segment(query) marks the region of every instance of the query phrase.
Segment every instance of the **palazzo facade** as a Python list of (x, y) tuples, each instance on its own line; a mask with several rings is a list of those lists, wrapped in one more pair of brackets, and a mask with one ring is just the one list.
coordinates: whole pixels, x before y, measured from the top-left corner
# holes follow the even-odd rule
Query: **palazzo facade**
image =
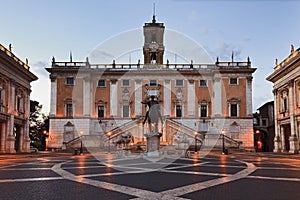
[(124, 64), (114, 62), (107, 64), (100, 64), (90, 63), (88, 58), (83, 62), (58, 62), (53, 57), (52, 66), (46, 70), (50, 73), (51, 87), (50, 123), (49, 138), (49, 148), (64, 148), (71, 142), (79, 138), (91, 141), (85, 145), (96, 146), (100, 145), (109, 138), (112, 142), (117, 141), (119, 136), (130, 133), (134, 138), (134, 143), (141, 143), (145, 142), (144, 133), (148, 131), (148, 125), (142, 123), (148, 107), (140, 102), (146, 102), (152, 95), (159, 102), (163, 119), (163, 124), (159, 124), (159, 130), (164, 134), (161, 138), (161, 144), (175, 144), (178, 140), (192, 142), (196, 134), (204, 139), (204, 145), (211, 145), (208, 138), (219, 138), (221, 130), (229, 140), (242, 143), (243, 147), (253, 149), (252, 96), (252, 74), (256, 69), (251, 67), (250, 59), (244, 62), (221, 62), (217, 61), (211, 64), (174, 64), (167, 62), (163, 62), (165, 48), (164, 43), (164, 23), (156, 23), (155, 16), (151, 22), (144, 24), (144, 44), (143, 49), (144, 63)]
[(267, 80), (272, 82), (273, 84), (274, 103), (275, 125), (274, 152), (282, 152), (299, 153), (300, 122), (300, 57), (300, 48), (294, 51), (294, 47), (292, 44), (290, 55), (280, 63), (276, 60), (276, 65), (272, 74), (267, 77)]
[(7, 49), (4, 46), (0, 45), (0, 153), (5, 153), (28, 152), (30, 151), (29, 125), (30, 105), (31, 82), (37, 80), (37, 78), (34, 74), (29, 71), (29, 67), (27, 61), (25, 63), (22, 61), (12, 53), (11, 48)]

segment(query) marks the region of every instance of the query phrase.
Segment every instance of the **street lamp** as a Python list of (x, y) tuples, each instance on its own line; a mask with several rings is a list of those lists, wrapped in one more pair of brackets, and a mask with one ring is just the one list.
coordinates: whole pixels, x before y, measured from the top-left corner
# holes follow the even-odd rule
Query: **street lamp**
[(108, 142), (108, 151), (110, 154), (110, 142), (111, 132), (110, 131), (107, 133), (108, 139), (109, 137)]
[(224, 138), (225, 134), (225, 130), (223, 130), (221, 131), (222, 139), (222, 154), (226, 154), (225, 147)]
[(43, 131), (43, 132), (45, 140), (45, 150), (48, 151), (48, 138), (49, 136), (46, 130)]
[(197, 153), (197, 138), (198, 132), (194, 132), (195, 136), (195, 153)]

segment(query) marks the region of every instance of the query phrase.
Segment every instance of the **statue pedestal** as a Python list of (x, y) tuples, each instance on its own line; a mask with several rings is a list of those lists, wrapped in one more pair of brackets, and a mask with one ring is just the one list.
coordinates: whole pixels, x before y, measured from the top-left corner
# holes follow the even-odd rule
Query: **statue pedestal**
[(147, 150), (147, 156), (152, 157), (159, 157), (160, 155), (159, 151), (160, 143), (160, 138), (162, 135), (163, 134), (156, 132), (158, 133), (149, 132), (151, 133), (148, 133), (144, 134), (146, 138), (147, 142), (146, 148)]

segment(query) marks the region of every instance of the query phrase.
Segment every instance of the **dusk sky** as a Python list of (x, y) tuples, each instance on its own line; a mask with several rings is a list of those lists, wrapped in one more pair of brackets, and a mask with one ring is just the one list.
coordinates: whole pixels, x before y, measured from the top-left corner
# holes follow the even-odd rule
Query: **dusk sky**
[(272, 84), (264, 79), (273, 72), (276, 57), (280, 62), (290, 54), (290, 45), (293, 44), (297, 50), (300, 45), (300, 28), (299, 19), (300, 1), (258, 0), (251, 1), (245, 0), (220, 1), (214, 0), (168, 0), (156, 1), (134, 0), (113, 0), (109, 1), (95, 0), (53, 0), (49, 1), (37, 0), (0, 0), (1, 15), (0, 26), (0, 43), (7, 48), (10, 43), (13, 47), (12, 52), (24, 61), (28, 58), (31, 72), (38, 76), (39, 80), (32, 83), (31, 99), (38, 101), (43, 105), (45, 114), (49, 114), (50, 94), (50, 79), (45, 67), (50, 67), (52, 55), (59, 61), (69, 61), (69, 55), (72, 50), (73, 61), (83, 61), (99, 44), (115, 35), (134, 29), (141, 29), (145, 22), (151, 22), (154, 2), (156, 6), (156, 20), (165, 24), (166, 29), (174, 30), (191, 38), (203, 47), (215, 61), (217, 55), (221, 61), (231, 61), (232, 51), (235, 56), (235, 61), (246, 61), (249, 55), (253, 67), (257, 68), (253, 81), (253, 111), (268, 101), (273, 100), (272, 89)]

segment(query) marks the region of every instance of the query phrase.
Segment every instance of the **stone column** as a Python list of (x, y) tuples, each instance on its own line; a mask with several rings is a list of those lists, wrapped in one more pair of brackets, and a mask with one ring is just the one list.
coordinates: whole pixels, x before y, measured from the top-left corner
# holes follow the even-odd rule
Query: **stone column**
[(22, 152), (23, 152), (24, 148), (23, 150), (24, 146), (24, 125), (23, 125), (19, 127), (19, 135), (20, 133), (19, 138), (19, 145), (18, 143), (19, 147), (19, 150), (17, 151)]
[(111, 80), (110, 93), (110, 116), (112, 117), (116, 117), (117, 115), (118, 99), (118, 95), (117, 80)]
[(135, 80), (135, 116), (137, 117), (142, 116), (142, 103), (141, 105), (142, 99), (142, 95), (143, 97), (142, 90), (142, 80), (138, 79), (139, 80)]
[(284, 126), (280, 126), (280, 132), (281, 146), (281, 150), (282, 152), (286, 151), (286, 147), (285, 143), (286, 141), (285, 140), (285, 136), (284, 138), (285, 134)]
[(6, 124), (7, 123), (4, 122), (0, 123), (0, 153), (5, 153), (5, 148), (6, 132)]
[(295, 101), (294, 94), (295, 94), (294, 87), (294, 80), (290, 80), (292, 81), (289, 81), (289, 107), (290, 121), (291, 131), (291, 135), (289, 138), (290, 148), (289, 153), (298, 153), (299, 151), (299, 143), (298, 138), (295, 131), (295, 127), (294, 112), (295, 104), (294, 99)]
[(28, 91), (27, 98), (25, 98), (25, 114), (26, 116), (24, 122), (23, 129), (24, 129), (23, 131), (24, 135), (23, 146), (22, 151), (25, 152), (30, 152), (30, 146), (29, 129), (29, 118), (30, 112), (29, 114), (30, 110), (30, 91)]
[(247, 78), (246, 91), (246, 115), (248, 116), (252, 116), (252, 81), (253, 77), (247, 77), (246, 80)]
[(83, 93), (83, 115), (86, 116), (90, 116), (90, 112), (91, 98), (91, 90), (90, 85), (91, 85), (90, 81), (90, 77), (86, 77), (84, 78)]
[(280, 129), (280, 125), (278, 124), (277, 117), (279, 113), (279, 104), (278, 93), (276, 89), (274, 91), (273, 89), (274, 99), (274, 113), (275, 117), (274, 120), (275, 124), (274, 127), (275, 125), (275, 129), (274, 146), (274, 150), (272, 151), (277, 152), (281, 152), (282, 148), (281, 150), (281, 146)]
[(50, 116), (55, 116), (56, 114), (56, 109), (57, 93), (57, 80), (55, 76), (51, 76), (50, 74), (51, 86), (50, 102)]
[(195, 81), (193, 80), (188, 80), (188, 92), (187, 96), (188, 100), (188, 116), (191, 117), (195, 117)]
[(8, 113), (9, 114), (7, 132), (7, 141), (6, 152), (9, 153), (14, 153), (16, 152), (14, 146), (15, 141), (14, 132), (14, 121), (15, 103), (15, 84), (14, 80), (10, 80), (9, 98)]
[(221, 77), (214, 77), (213, 83), (213, 87), (212, 104), (212, 115), (215, 117), (222, 116), (222, 88)]
[(166, 116), (170, 116), (171, 112), (171, 81), (169, 80), (165, 80), (164, 83), (164, 97), (163, 95), (164, 101), (164, 106), (162, 115)]

